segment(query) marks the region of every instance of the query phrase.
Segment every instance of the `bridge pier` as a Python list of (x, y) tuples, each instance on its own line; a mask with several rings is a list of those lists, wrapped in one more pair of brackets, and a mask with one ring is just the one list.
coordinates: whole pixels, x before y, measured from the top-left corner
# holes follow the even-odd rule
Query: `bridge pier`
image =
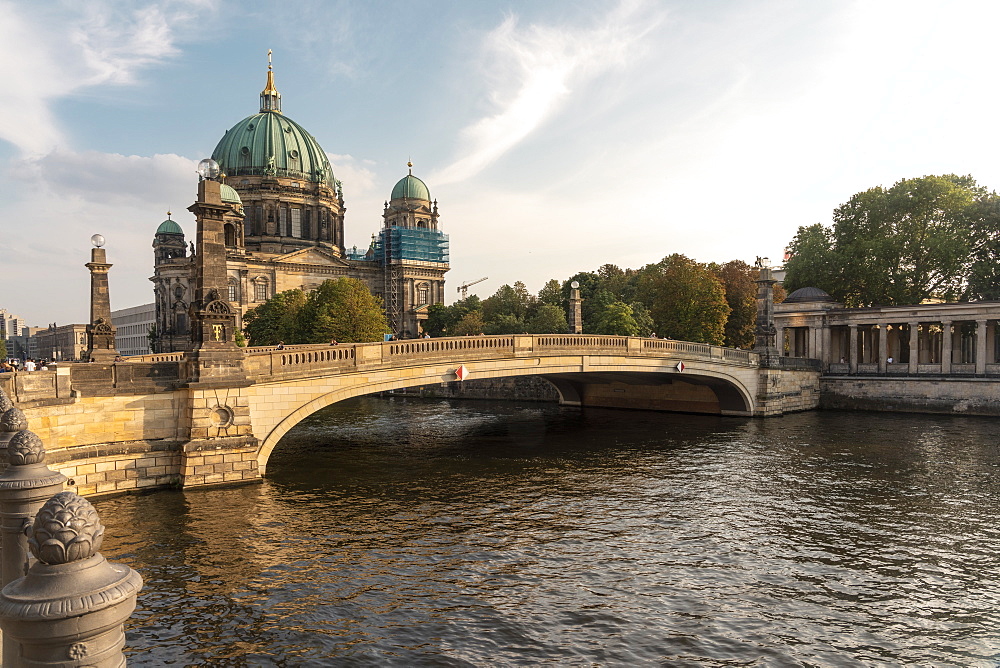
[(182, 487), (249, 481), (260, 477), (256, 454), (259, 444), (252, 432), (248, 384), (242, 387), (189, 386), (187, 400), (191, 440), (182, 445), (179, 482)]

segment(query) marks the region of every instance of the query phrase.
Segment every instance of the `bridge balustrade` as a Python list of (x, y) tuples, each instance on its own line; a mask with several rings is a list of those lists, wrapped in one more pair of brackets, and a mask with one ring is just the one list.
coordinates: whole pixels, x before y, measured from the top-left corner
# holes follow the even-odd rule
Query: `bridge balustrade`
[(314, 372), (347, 372), (363, 366), (419, 364), (437, 359), (454, 359), (467, 351), (469, 361), (555, 352), (653, 356), (676, 355), (693, 359), (719, 360), (745, 365), (756, 365), (757, 354), (747, 351), (691, 342), (633, 337), (590, 335), (503, 335), (428, 339), (336, 345), (312, 344), (286, 346), (281, 350), (271, 347), (245, 348), (246, 369), (251, 376), (306, 376)]

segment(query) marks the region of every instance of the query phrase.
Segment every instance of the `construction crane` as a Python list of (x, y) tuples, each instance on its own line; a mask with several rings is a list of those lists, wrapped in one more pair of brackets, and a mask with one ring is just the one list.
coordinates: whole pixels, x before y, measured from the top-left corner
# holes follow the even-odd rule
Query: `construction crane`
[(468, 288), (472, 286), (482, 282), (488, 280), (488, 277), (484, 277), (477, 280), (471, 281), (458, 286), (457, 290), (461, 293), (463, 300), (467, 298), (467, 294)]

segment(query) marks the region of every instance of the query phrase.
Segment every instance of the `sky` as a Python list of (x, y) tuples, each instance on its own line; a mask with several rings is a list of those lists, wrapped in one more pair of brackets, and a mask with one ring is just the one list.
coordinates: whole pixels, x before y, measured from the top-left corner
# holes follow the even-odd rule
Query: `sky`
[(104, 0), (39, 2), (0, 0), (0, 306), (38, 326), (88, 320), (90, 236), (98, 232), (106, 237), (113, 310), (152, 302), (152, 237), (168, 210), (193, 239), (197, 160), (209, 156), (227, 129), (258, 110), (270, 48), (284, 113), (310, 131), (327, 153), (345, 192), (347, 244), (365, 248), (380, 225), (382, 206), (410, 159), (439, 204), (441, 229), (450, 235), (449, 303), (458, 297), (457, 285), (488, 277), (469, 291), (484, 298), (520, 279), (535, 293), (545, 282), (609, 264), (637, 268), (677, 252), (707, 263), (780, 257), (799, 226), (830, 222), (833, 210), (859, 191), (929, 174), (970, 174), (990, 189), (1000, 188), (1000, 133), (994, 132), (997, 105), (995, 28), (1000, 22), (1000, 2), (843, 0), (521, 0), (299, 0), (293, 4), (227, 0)]

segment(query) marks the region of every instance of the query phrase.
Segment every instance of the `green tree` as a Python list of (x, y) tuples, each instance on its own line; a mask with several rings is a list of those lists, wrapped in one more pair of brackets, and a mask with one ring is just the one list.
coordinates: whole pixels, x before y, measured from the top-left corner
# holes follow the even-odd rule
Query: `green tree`
[(381, 341), (388, 330), (382, 300), (372, 295), (366, 284), (358, 279), (342, 277), (334, 280), (327, 280), (309, 294), (297, 317), (299, 334), (297, 342), (308, 343), (321, 343), (335, 339), (339, 342), (366, 342)]
[(540, 303), (525, 324), (525, 331), (532, 334), (566, 333), (568, 329), (567, 319), (564, 311), (561, 307), (548, 303)]
[(6, 360), (8, 356), (8, 351), (6, 342), (5, 338), (0, 337), (0, 360)]
[(428, 316), (423, 325), (423, 329), (435, 337), (450, 335), (455, 335), (454, 328), (467, 314), (474, 311), (480, 313), (480, 323), (481, 321), (482, 303), (479, 297), (474, 294), (465, 299), (457, 301), (449, 307), (439, 303), (428, 307)]
[(597, 334), (628, 336), (637, 336), (640, 332), (639, 325), (634, 316), (633, 308), (624, 302), (614, 301), (602, 310), (599, 320), (594, 324), (593, 331)]
[(653, 333), (655, 325), (650, 312), (641, 302), (636, 301), (630, 304), (632, 311), (633, 319), (636, 321), (638, 328), (637, 336), (648, 336)]
[(706, 265), (698, 263), (683, 255), (673, 254), (658, 263), (644, 267), (640, 272), (637, 288), (637, 294), (650, 311), (657, 331), (660, 335), (676, 339), (715, 344), (723, 344), (725, 336), (725, 323), (730, 311), (722, 283)]
[(484, 320), (488, 323), (500, 316), (511, 316), (523, 322), (535, 298), (529, 293), (524, 283), (517, 280), (513, 286), (505, 285), (501, 286), (495, 294), (483, 301), (482, 308)]
[[(823, 289), (848, 306), (915, 304), (931, 297), (953, 300), (966, 293), (971, 268), (977, 261), (974, 233), (977, 221), (987, 217), (979, 207), (996, 200), (996, 195), (979, 186), (971, 176), (950, 175), (902, 179), (890, 188), (877, 187), (857, 194), (834, 211), (832, 229), (817, 225), (800, 229), (787, 250), (793, 255), (786, 263), (785, 287), (790, 291), (810, 285)], [(983, 258), (990, 257), (985, 248)]]
[(300, 288), (279, 293), (264, 303), (247, 311), (244, 317), (244, 331), (251, 344), (255, 346), (275, 345), (280, 342), (291, 343), (298, 341), (298, 314), (306, 302), (306, 295)]
[(486, 321), (483, 331), (487, 334), (496, 335), (521, 333), (525, 331), (525, 325), (523, 320), (511, 314), (499, 314), (494, 316), (491, 320)]
[(982, 199), (966, 209), (971, 231), (971, 244), (968, 283), (964, 298), (971, 300), (1000, 300), (1000, 197), (992, 195)]
[(485, 327), (481, 310), (474, 310), (465, 313), (459, 321), (449, 329), (448, 335), (453, 336), (475, 336), (484, 333)]
[(562, 287), (557, 279), (551, 279), (538, 291), (537, 301), (541, 304), (548, 304), (563, 309), (565, 308)]
[(724, 345), (746, 349), (752, 348), (755, 339), (756, 307), (756, 299), (758, 271), (746, 263), (739, 260), (734, 260), (721, 265), (709, 264), (710, 268), (723, 285), (726, 301), (731, 311), (725, 323), (725, 332)]

